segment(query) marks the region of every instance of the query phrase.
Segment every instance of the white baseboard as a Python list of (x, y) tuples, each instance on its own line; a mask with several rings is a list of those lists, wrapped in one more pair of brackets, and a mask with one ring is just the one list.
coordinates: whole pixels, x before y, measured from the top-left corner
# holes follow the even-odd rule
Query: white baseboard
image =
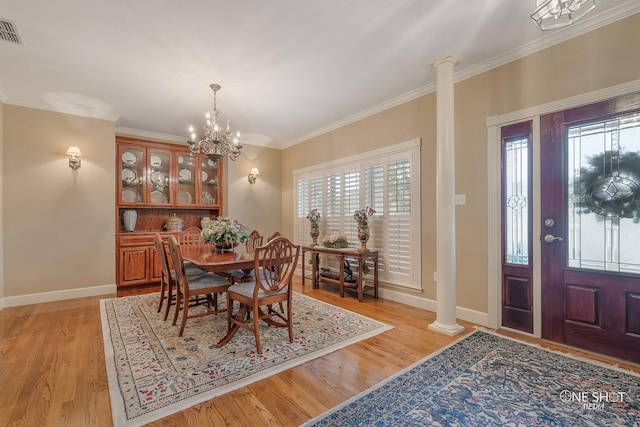
[(39, 303), (50, 302), (78, 298), (117, 293), (117, 284), (112, 284), (110, 285), (106, 285), (91, 287), (65, 290), (32, 294), (16, 296), (6, 297), (0, 299), (0, 310), (7, 307), (13, 307)]
[[(429, 311), (436, 312), (437, 310), (437, 303), (436, 301), (411, 295), (400, 293), (392, 290), (380, 288), (379, 291), (379, 296), (385, 299), (424, 309)], [(482, 326), (489, 327), (489, 314), (461, 307), (456, 307), (456, 317), (459, 319), (474, 323)]]

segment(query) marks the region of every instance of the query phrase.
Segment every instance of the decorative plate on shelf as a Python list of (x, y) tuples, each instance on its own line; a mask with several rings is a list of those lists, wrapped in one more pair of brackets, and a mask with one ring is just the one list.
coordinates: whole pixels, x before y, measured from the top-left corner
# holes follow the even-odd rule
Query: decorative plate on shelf
[(127, 189), (122, 190), (122, 201), (126, 203), (133, 203), (137, 202), (141, 200), (139, 195), (135, 190), (127, 188)]
[(208, 178), (208, 174), (204, 171), (201, 172), (202, 182), (206, 182)]
[(124, 182), (129, 184), (133, 183), (137, 180), (137, 176), (134, 170), (127, 168), (123, 168), (121, 172), (121, 177)]
[(150, 160), (150, 165), (153, 167), (159, 167), (162, 165), (162, 161), (160, 157), (157, 155), (151, 155)]
[(192, 203), (192, 196), (189, 192), (185, 191), (180, 191), (178, 197), (178, 199), (179, 203), (184, 204), (188, 204)]
[(183, 164), (184, 162), (184, 156), (180, 155), (179, 157), (178, 155), (178, 162), (179, 164)]
[(125, 151), (122, 155), (122, 160), (124, 164), (134, 164), (137, 162), (137, 158), (135, 154), (129, 151)]
[(179, 174), (179, 181), (190, 181), (191, 179), (191, 171), (187, 169), (180, 169)]
[(202, 203), (205, 204), (209, 205), (210, 204), (214, 204), (215, 201), (213, 196), (208, 192), (203, 192), (202, 195)]
[(165, 175), (161, 172), (159, 171), (155, 171), (151, 173), (151, 181), (156, 184), (161, 185), (159, 184), (164, 184), (165, 179)]
[(156, 190), (151, 192), (150, 199), (151, 199), (151, 203), (156, 204), (163, 204), (168, 202), (167, 198), (163, 192), (161, 191)]

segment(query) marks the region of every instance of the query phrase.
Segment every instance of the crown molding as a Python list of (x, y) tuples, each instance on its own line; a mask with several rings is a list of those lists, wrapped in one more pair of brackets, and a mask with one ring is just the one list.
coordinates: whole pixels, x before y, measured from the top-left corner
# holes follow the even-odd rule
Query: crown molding
[(125, 136), (132, 136), (147, 139), (159, 140), (176, 143), (181, 143), (187, 146), (186, 137), (181, 137), (173, 135), (141, 130), (137, 129), (121, 127), (116, 127), (116, 133)]
[(85, 108), (77, 107), (66, 104), (54, 104), (44, 103), (24, 102), (19, 100), (7, 99), (4, 103), (11, 105), (42, 110), (47, 111), (89, 118), (105, 120), (113, 122), (117, 122), (120, 116), (116, 114), (111, 113), (95, 109), (89, 110)]

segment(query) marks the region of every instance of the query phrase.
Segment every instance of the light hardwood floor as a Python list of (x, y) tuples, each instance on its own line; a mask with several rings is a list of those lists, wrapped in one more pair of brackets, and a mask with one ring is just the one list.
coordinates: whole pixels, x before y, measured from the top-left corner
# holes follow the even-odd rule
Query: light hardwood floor
[[(427, 355), (453, 342), (463, 336), (450, 337), (430, 331), (426, 326), (435, 320), (435, 313), (368, 296), (360, 304), (352, 294), (340, 299), (335, 288), (312, 289), (309, 285), (303, 289), (299, 282), (294, 286), (297, 291), (392, 325), (393, 329), (345, 348), (152, 423), (153, 426), (296, 426), (379, 382)], [(0, 379), (3, 385), (0, 400), (0, 426), (112, 426), (99, 307), (99, 299), (117, 296), (106, 295), (95, 297), (9, 308), (0, 311)], [(628, 363), (511, 333), (505, 333), (555, 350), (568, 351), (640, 372), (640, 365)], [(153, 291), (156, 287), (120, 292), (118, 296)], [(473, 324), (461, 322), (467, 334), (473, 330)]]

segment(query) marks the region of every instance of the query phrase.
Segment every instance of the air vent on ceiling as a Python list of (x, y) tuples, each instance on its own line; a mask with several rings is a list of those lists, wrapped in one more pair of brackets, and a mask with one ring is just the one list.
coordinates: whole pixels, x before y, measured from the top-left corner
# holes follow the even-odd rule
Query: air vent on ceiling
[(18, 33), (17, 28), (14, 22), (4, 19), (0, 18), (0, 40), (6, 41), (12, 43), (23, 45), (22, 41)]

